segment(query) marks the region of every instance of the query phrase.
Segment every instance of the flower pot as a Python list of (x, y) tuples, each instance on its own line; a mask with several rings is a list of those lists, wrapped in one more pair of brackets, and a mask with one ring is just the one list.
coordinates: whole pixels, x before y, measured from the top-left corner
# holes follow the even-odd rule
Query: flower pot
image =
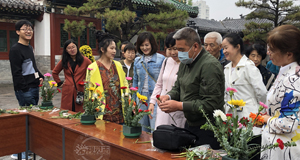
[(45, 110), (49, 109), (52, 109), (54, 107), (52, 101), (43, 101), (41, 104), (40, 108), (43, 109), (47, 109)]
[(91, 125), (95, 123), (96, 121), (96, 119), (94, 115), (81, 115), (81, 117), (80, 122), (84, 125)]
[(125, 125), (123, 125), (123, 135), (127, 138), (136, 138), (140, 136), (142, 131), (142, 127), (141, 126), (137, 127), (132, 127)]

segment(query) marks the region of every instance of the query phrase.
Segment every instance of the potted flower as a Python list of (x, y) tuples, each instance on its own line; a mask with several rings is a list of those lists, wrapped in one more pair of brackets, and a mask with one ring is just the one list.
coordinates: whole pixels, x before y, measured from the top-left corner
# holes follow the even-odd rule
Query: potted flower
[(42, 97), (42, 102), (40, 108), (43, 109), (52, 109), (53, 107), (53, 105), (52, 100), (55, 95), (59, 92), (61, 92), (60, 89), (57, 88), (57, 83), (55, 81), (51, 80), (50, 80), (52, 76), (50, 73), (46, 73), (45, 75), (44, 73), (45, 80), (44, 80), (42, 85), (40, 85), (41, 89), (40, 88), (41, 99)]
[[(146, 103), (147, 97), (138, 93), (137, 90), (139, 89), (132, 87), (130, 88), (131, 94), (123, 94), (122, 97), (122, 103), (124, 103), (124, 111), (123, 115), (124, 119), (123, 131), (123, 135), (128, 138), (135, 138), (140, 136), (141, 134), (142, 128), (140, 123), (139, 122), (145, 115), (149, 115), (152, 113), (148, 110), (144, 110), (140, 109), (141, 105), (144, 104), (147, 106), (149, 105)], [(135, 93), (139, 100), (139, 104), (135, 104), (137, 103), (132, 99), (131, 98)], [(127, 80), (131, 80), (133, 78), (129, 77), (126, 77)], [(127, 89), (127, 87), (121, 87), (121, 89)]]
[(105, 104), (103, 102), (104, 98), (103, 93), (96, 89), (101, 85), (99, 83), (95, 83), (95, 85), (89, 81), (90, 79), (90, 73), (92, 69), (88, 67), (87, 80), (86, 82), (78, 82), (80, 83), (84, 83), (85, 87), (84, 93), (84, 97), (83, 106), (84, 112), (81, 116), (81, 120), (79, 121), (83, 124), (88, 125), (94, 124), (96, 122), (96, 118), (100, 116), (105, 114), (105, 109), (102, 109), (101, 106)]
[(255, 155), (261, 153), (256, 153), (258, 148), (261, 152), (268, 149), (272, 149), (276, 147), (283, 149), (284, 146), (289, 147), (297, 145), (293, 142), (288, 142), (284, 143), (278, 138), (276, 143), (266, 146), (261, 146), (257, 144), (248, 144), (254, 138), (252, 130), (254, 125), (263, 125), (263, 119), (260, 113), (264, 109), (268, 107), (260, 101), (260, 106), (257, 114), (253, 113), (250, 114), (249, 119), (245, 117), (239, 118), (236, 112), (236, 109), (245, 105), (245, 102), (242, 100), (233, 100), (232, 97), (236, 90), (232, 88), (227, 88), (227, 90), (230, 94), (231, 99), (228, 103), (233, 111), (233, 114), (225, 114), (220, 110), (215, 110), (213, 114), (214, 120), (214, 124), (208, 117), (202, 108), (200, 110), (208, 121), (200, 128), (203, 129), (208, 129), (213, 131), (215, 136), (220, 143), (221, 147), (227, 152), (227, 156), (222, 157), (222, 159), (231, 160), (236, 159), (245, 160), (252, 159)]

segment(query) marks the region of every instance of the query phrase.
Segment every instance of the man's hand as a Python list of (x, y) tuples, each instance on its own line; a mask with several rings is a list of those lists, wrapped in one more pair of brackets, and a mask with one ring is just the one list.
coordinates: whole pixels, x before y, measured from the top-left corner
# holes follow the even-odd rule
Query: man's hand
[(157, 100), (157, 104), (160, 105), (160, 103), (163, 103), (169, 100), (169, 96), (167, 95), (162, 95), (164, 96), (160, 96), (160, 100)]
[(40, 84), (41, 86), (43, 83), (43, 78), (39, 78)]
[(150, 120), (151, 119), (154, 117), (150, 116), (153, 115), (154, 111), (154, 104), (150, 103), (149, 108), (148, 108), (150, 112), (151, 110), (151, 114), (149, 115)]
[(160, 103), (159, 106), (162, 111), (166, 113), (174, 112), (177, 111), (181, 111), (183, 110), (182, 103), (183, 102), (179, 102), (174, 100), (169, 100), (167, 101), (163, 102), (165, 103)]

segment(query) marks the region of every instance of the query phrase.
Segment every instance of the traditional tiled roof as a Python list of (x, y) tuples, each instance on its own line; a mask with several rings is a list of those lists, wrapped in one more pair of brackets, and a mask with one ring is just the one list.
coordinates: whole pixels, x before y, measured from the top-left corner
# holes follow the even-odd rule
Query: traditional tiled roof
[(229, 30), (239, 32), (237, 31), (241, 31), (245, 29), (246, 29), (245, 26), (246, 23), (253, 22), (260, 24), (261, 23), (272, 23), (272, 21), (265, 19), (255, 19), (247, 20), (243, 18), (241, 19), (226, 19), (221, 22), (224, 26), (226, 28)]
[(43, 11), (43, 6), (40, 5), (29, 0), (0, 0), (0, 7), (6, 8), (19, 9), (31, 10), (38, 11)]
[(196, 18), (189, 18), (189, 21), (193, 21), (197, 24), (194, 25), (197, 26), (199, 30), (206, 31), (212, 31), (223, 32), (227, 32), (227, 30), (220, 21), (211, 20)]
[[(241, 31), (245, 29), (245, 24), (250, 22), (263, 23), (269, 23), (273, 24), (273, 22), (269, 20), (265, 19), (256, 19), (246, 20), (245, 18), (237, 19), (229, 19), (227, 18), (221, 21), (210, 20), (197, 18), (190, 18), (189, 21), (193, 21), (197, 24), (195, 26), (200, 30), (211, 32), (209, 31), (215, 31), (223, 33), (230, 32), (237, 32)], [(285, 17), (281, 17), (280, 19), (279, 17), (279, 21), (280, 21)]]

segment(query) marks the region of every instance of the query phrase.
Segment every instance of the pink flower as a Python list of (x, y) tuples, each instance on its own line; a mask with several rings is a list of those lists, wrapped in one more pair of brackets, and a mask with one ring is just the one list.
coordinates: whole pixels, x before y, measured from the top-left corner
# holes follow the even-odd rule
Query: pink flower
[(94, 69), (92, 68), (86, 68), (91, 71), (92, 70)]
[(126, 77), (126, 80), (132, 80), (132, 77)]
[(50, 83), (55, 84), (57, 83), (53, 81), (53, 82)]
[(228, 92), (232, 91), (233, 92), (237, 92), (237, 90), (233, 88), (228, 87), (226, 90)]
[(238, 126), (239, 129), (243, 127), (243, 125), (239, 122), (238, 121), (239, 128)]
[(100, 86), (100, 84), (99, 83), (95, 83), (95, 85)]
[(262, 102), (259, 102), (259, 103), (263, 108), (267, 109), (269, 107)]
[(137, 91), (139, 89), (132, 87), (131, 86), (130, 90), (135, 91)]
[(45, 77), (49, 77), (53, 76), (49, 73), (44, 74)]

